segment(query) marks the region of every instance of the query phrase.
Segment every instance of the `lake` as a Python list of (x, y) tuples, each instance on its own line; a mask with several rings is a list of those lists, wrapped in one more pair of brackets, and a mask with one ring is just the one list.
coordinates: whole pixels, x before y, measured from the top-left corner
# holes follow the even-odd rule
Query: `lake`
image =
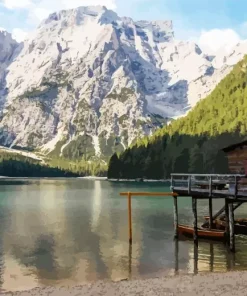
[[(193, 240), (180, 240), (177, 244), (173, 239), (173, 200), (169, 197), (132, 197), (133, 229), (133, 244), (131, 249), (128, 243), (128, 231), (127, 198), (118, 196), (121, 191), (153, 191), (157, 192), (170, 191), (168, 183), (122, 183), (94, 180), (74, 179), (9, 179), (0, 181), (0, 289), (9, 291), (30, 289), (39, 286), (71, 286), (99, 280), (119, 280), (173, 275), (177, 273), (190, 273), (235, 270), (247, 269), (247, 238), (240, 236), (236, 238), (236, 254), (230, 254), (223, 243), (199, 242), (198, 252), (194, 247)], [(179, 198), (179, 223), (192, 223), (191, 204), (191, 198)], [(208, 206), (206, 201), (198, 201), (198, 218), (201, 222), (203, 215), (208, 215)], [(242, 206), (237, 211), (236, 216), (244, 217), (247, 212), (246, 206)], [(213, 203), (215, 211), (223, 205), (221, 200)]]

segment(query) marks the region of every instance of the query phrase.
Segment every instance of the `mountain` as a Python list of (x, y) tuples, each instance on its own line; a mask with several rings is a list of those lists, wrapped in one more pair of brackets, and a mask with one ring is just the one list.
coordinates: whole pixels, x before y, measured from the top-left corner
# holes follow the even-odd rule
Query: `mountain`
[(12, 38), (11, 34), (4, 30), (5, 29), (0, 29), (0, 111), (3, 109), (5, 101), (6, 96), (8, 92), (8, 90), (6, 86), (6, 77), (8, 74), (8, 67), (10, 66), (18, 52), (17, 48), (21, 49), (21, 46)]
[(175, 40), (171, 21), (134, 21), (130, 18), (120, 18), (116, 13), (101, 6), (93, 6), (61, 11), (51, 14), (23, 43), (17, 44), (7, 32), (0, 33), (1, 58), (0, 75), (1, 79), (0, 92), (0, 144), (13, 148), (38, 151), (52, 157), (62, 157), (70, 159), (81, 159), (84, 155), (88, 158), (95, 156), (103, 158), (108, 157), (115, 151), (124, 151), (136, 138), (146, 135), (151, 135), (156, 129), (165, 125), (174, 118), (185, 115), (202, 98), (206, 97), (231, 70), (234, 64), (242, 58), (247, 49), (247, 43), (239, 44), (229, 56), (210, 57), (203, 53), (197, 45), (192, 42)]
[(143, 177), (155, 179), (169, 178), (171, 173), (228, 173), (228, 164), (226, 156), (222, 149), (228, 146), (246, 139), (247, 133), (247, 58), (246, 55), (221, 82), (217, 86), (209, 96), (200, 102), (189, 112), (187, 116), (179, 119), (155, 133), (152, 137), (139, 140), (137, 144), (123, 153), (119, 157), (115, 154), (111, 157), (108, 175), (111, 178), (138, 178)]

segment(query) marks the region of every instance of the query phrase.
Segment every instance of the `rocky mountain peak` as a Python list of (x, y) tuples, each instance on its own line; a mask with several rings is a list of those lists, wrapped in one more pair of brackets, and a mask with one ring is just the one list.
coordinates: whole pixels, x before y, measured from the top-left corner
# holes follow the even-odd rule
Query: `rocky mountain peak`
[(19, 45), (17, 41), (12, 38), (12, 35), (5, 30), (4, 29), (0, 29), (0, 63), (5, 63), (9, 61), (14, 51), (18, 46)]
[(101, 6), (96, 6), (65, 10), (51, 14), (23, 44), (18, 45), (7, 32), (0, 32), (0, 79), (0, 144), (13, 147), (22, 147), (30, 149), (38, 149), (48, 155), (75, 159), (110, 156), (113, 152), (123, 150), (137, 138), (145, 135), (149, 135), (175, 117), (182, 116), (201, 99), (211, 92), (216, 85), (231, 69), (233, 63), (239, 61), (246, 51), (246, 45), (241, 45), (225, 59), (225, 63), (220, 59), (209, 57), (193, 42), (175, 40), (172, 21), (135, 21), (127, 17), (121, 18), (116, 13)]
[(50, 25), (57, 26), (60, 21), (64, 27), (79, 26), (84, 24), (85, 22), (90, 21), (97, 21), (98, 23), (105, 24), (111, 23), (120, 19), (117, 14), (113, 11), (112, 10), (108, 10), (105, 6), (89, 6), (85, 7), (80, 7), (73, 9), (68, 10), (64, 10), (50, 14), (48, 18), (43, 21), (39, 27), (43, 27), (50, 24)]

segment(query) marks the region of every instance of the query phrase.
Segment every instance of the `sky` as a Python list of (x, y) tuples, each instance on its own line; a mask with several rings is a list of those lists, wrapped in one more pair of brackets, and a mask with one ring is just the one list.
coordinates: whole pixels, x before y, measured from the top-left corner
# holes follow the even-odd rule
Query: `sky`
[(109, 9), (113, 9), (121, 16), (126, 16), (131, 17), (135, 20), (173, 20), (175, 38), (182, 40), (191, 40), (196, 42), (202, 49), (210, 54), (222, 50), (230, 50), (232, 46), (243, 40), (247, 39), (247, 0), (0, 0), (0, 27), (14, 34), (13, 35), (18, 41), (22, 41), (26, 37), (28, 33), (36, 28), (41, 21), (54, 11), (88, 5), (104, 5)]

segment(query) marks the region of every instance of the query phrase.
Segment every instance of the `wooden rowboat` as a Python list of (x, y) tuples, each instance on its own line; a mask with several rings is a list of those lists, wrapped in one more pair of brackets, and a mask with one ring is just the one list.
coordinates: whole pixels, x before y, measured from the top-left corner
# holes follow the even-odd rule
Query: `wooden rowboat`
[[(247, 235), (247, 223), (246, 219), (235, 219), (234, 230), (235, 234), (238, 234)], [(226, 221), (224, 220), (219, 219), (215, 219), (213, 222), (213, 226), (212, 224), (213, 229), (216, 229), (224, 231), (226, 227)], [(210, 219), (205, 219), (208, 220)], [(207, 218), (206, 216), (205, 218)], [(206, 227), (205, 229), (207, 229)]]
[[(225, 238), (225, 232), (220, 230), (212, 230), (200, 228), (198, 228), (198, 238), (210, 239), (217, 240), (224, 240)], [(194, 228), (191, 226), (183, 225), (179, 224), (178, 227), (178, 233), (185, 236), (193, 237), (194, 232)]]
[[(247, 218), (236, 218), (234, 219), (235, 223), (244, 224), (242, 225), (247, 225)], [(209, 216), (204, 216), (204, 218), (207, 222), (209, 220)], [(225, 218), (219, 218), (215, 220), (225, 221)]]

